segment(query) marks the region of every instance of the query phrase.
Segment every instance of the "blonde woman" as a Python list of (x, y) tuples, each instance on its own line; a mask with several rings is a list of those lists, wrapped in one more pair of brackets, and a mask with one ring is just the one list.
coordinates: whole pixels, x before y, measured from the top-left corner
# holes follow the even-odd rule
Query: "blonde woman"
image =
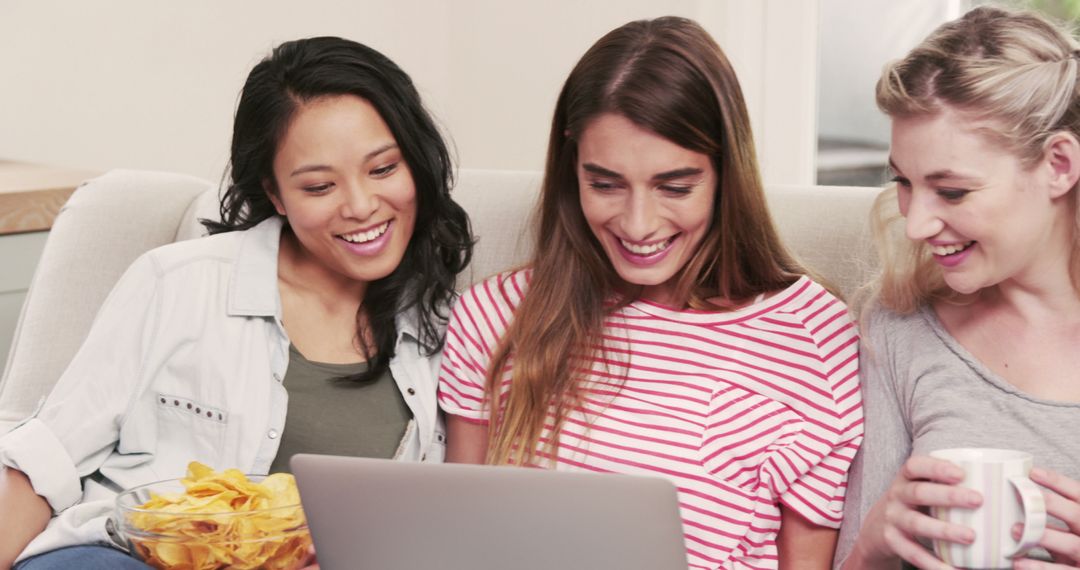
[(584, 55), (566, 81), (555, 110), (540, 208), (536, 254), (526, 269), (490, 279), (465, 293), (452, 314), (440, 378), (440, 403), (448, 415), (448, 460), (545, 466), (557, 469), (645, 474), (670, 478), (678, 486), (690, 568), (827, 568), (832, 558), (848, 466), (861, 439), (861, 412), (857, 381), (857, 334), (843, 303), (808, 277), (780, 244), (766, 208), (747, 113), (734, 71), (714, 41), (697, 24), (679, 17), (629, 23), (605, 35)]
[(1076, 186), (1080, 177), (1080, 58), (1075, 40), (1037, 15), (983, 7), (941, 27), (905, 58), (888, 66), (877, 86), (877, 102), (892, 119), (891, 159), (896, 185), (881, 207), (898, 203), (906, 238), (882, 228), (884, 275), (866, 316), (862, 360), (866, 415), (866, 440), (853, 469), (837, 564), (847, 568), (891, 568), (905, 560), (923, 569), (949, 569), (920, 543), (932, 539), (969, 543), (975, 530), (937, 520), (925, 514), (927, 506), (977, 506), (980, 494), (955, 486), (963, 474), (955, 465), (926, 456), (932, 450), (951, 447), (1023, 448), (1036, 457), (1032, 479), (1046, 488), (1048, 512), (1069, 526), (1047, 530), (1041, 544), (1055, 561), (1017, 560), (1015, 569), (1075, 567), (1080, 556), (1080, 436), (1080, 258)]

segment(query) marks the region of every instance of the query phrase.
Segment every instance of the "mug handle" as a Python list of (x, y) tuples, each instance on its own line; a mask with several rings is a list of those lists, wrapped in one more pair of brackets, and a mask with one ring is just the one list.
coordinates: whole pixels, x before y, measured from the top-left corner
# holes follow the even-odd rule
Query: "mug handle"
[(1018, 545), (1010, 557), (1018, 556), (1037, 545), (1045, 530), (1047, 516), (1044, 496), (1040, 488), (1027, 477), (1013, 477), (1008, 480), (1016, 490), (1020, 498), (1024, 514), (1024, 527)]

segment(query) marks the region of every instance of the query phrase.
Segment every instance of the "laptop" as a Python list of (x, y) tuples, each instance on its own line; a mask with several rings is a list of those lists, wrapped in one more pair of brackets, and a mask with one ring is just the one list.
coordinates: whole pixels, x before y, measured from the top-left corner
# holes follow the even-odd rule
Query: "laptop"
[(299, 454), (290, 459), (321, 567), (328, 570), (595, 570), (603, 567), (624, 570), (685, 570), (688, 566), (675, 486), (666, 479), (640, 476), (556, 471), (542, 469), (451, 464), (412, 463), (381, 459)]

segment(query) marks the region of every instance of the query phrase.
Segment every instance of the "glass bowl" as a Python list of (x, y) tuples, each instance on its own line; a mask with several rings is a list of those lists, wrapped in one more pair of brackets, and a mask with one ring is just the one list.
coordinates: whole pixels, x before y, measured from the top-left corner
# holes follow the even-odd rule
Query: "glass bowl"
[[(187, 512), (198, 507), (188, 506), (180, 513), (174, 505), (165, 505), (159, 508), (142, 508), (153, 496), (176, 497), (185, 494), (185, 487), (179, 478), (138, 486), (122, 493), (117, 497), (114, 516), (117, 529), (134, 556), (154, 568), (184, 568), (193, 570), (252, 569), (295, 570), (302, 567), (308, 559), (312, 543), (305, 517), (299, 502), (241, 511), (223, 510), (221, 502), (207, 503), (206, 512)], [(249, 482), (261, 482), (266, 476), (248, 476)]]

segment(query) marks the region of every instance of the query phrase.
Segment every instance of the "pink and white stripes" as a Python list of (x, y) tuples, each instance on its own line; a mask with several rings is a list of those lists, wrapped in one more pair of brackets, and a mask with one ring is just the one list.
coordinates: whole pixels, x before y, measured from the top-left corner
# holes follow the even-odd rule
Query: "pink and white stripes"
[[(862, 436), (862, 414), (858, 383), (857, 332), (844, 304), (805, 276), (773, 297), (734, 312), (714, 313), (675, 309), (640, 300), (608, 316), (604, 332), (604, 352), (592, 360), (585, 406), (569, 418), (562, 435), (555, 468), (664, 476), (674, 481), (678, 489), (691, 568), (777, 568), (775, 537), (780, 524), (780, 503), (820, 526), (839, 526), (848, 469)], [(445, 412), (475, 421), (485, 421), (483, 378), (491, 354), (527, 287), (528, 272), (518, 272), (486, 280), (465, 293), (454, 308), (442, 362), (439, 401)]]

